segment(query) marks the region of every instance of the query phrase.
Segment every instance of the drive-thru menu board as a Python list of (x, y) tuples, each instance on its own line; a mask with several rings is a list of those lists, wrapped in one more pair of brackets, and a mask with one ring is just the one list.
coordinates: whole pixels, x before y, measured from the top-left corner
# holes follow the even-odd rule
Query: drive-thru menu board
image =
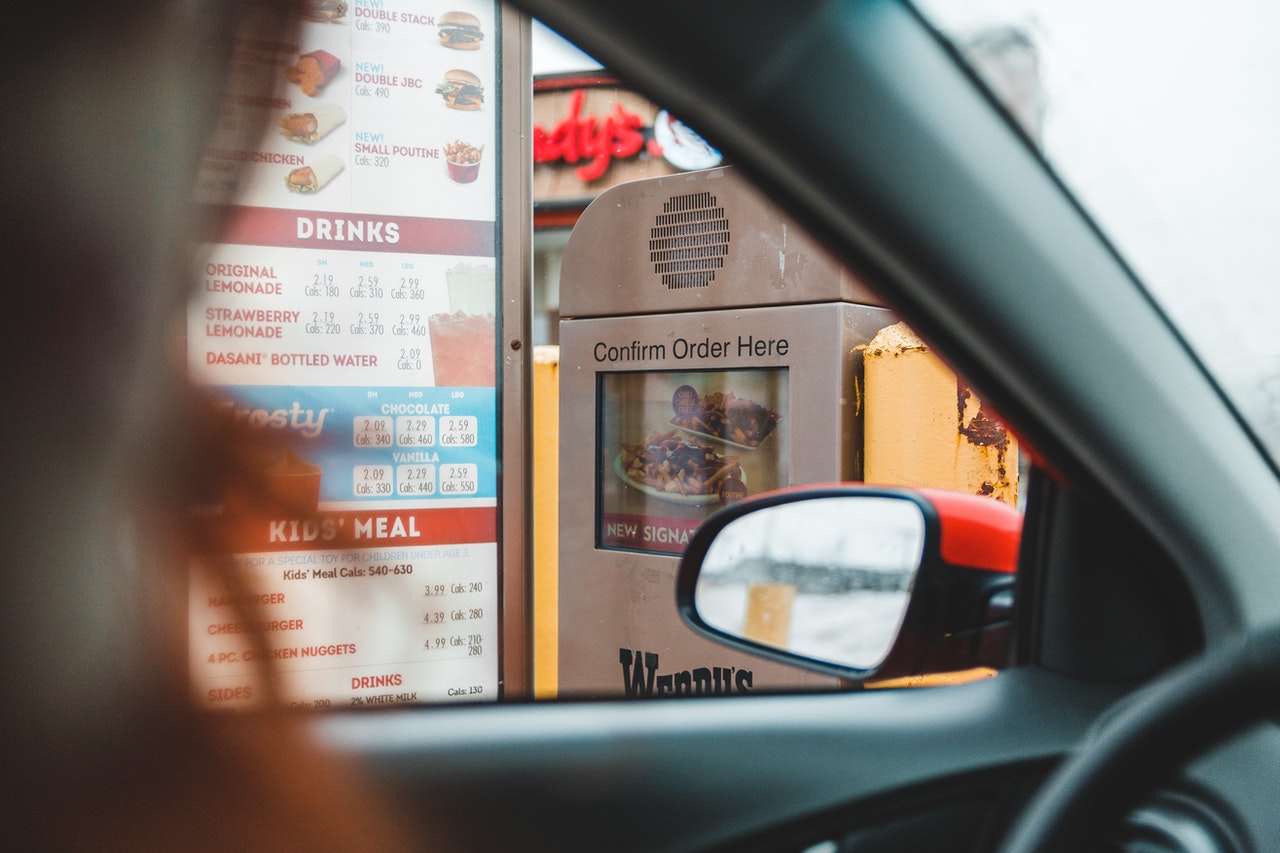
[(191, 666), (199, 702), (216, 707), (253, 704), (263, 697), (257, 668), (265, 657), (277, 675), (281, 698), (297, 707), (325, 707), (498, 698), (498, 646), (496, 307), (498, 148), (498, 8), (494, 3), (391, 0), (309, 3), (295, 42), (249, 46), (272, 55), (283, 86), (278, 95), (238, 106), (264, 111), (272, 133), (248, 149), (210, 149), (204, 172), (235, 174), (238, 193), (222, 241), (207, 253), (187, 322), (189, 371), (219, 414), (283, 442), (263, 454), (249, 483), (221, 482), (199, 516), (243, 587), (215, 571), (195, 571), (190, 588)]

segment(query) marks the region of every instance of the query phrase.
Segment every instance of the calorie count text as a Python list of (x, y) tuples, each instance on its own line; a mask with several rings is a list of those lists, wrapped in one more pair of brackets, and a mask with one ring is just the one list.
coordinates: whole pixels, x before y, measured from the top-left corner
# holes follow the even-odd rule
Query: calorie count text
[(442, 446), (455, 447), (471, 447), (476, 445), (478, 439), (477, 430), (477, 419), (472, 416), (450, 416), (441, 418), (439, 442)]
[(395, 466), (387, 465), (356, 465), (353, 470), (353, 490), (356, 497), (386, 497), (395, 494), (403, 496), (431, 496), (438, 493), (459, 496), (475, 494), (478, 487), (477, 466), (473, 464), (449, 464), (440, 466), (441, 478), (437, 483), (437, 465), (416, 463)]
[(433, 447), (436, 443), (436, 424), (434, 416), (398, 416), (395, 421), (396, 444), (406, 447)]
[(421, 495), (435, 495), (437, 487), (435, 466), (426, 464), (397, 465), (396, 474), (396, 486), (397, 494), (404, 496)]
[[(387, 320), (380, 311), (357, 311), (341, 315), (336, 310), (314, 309), (303, 314), (303, 332), (309, 335), (339, 336), (345, 334), (359, 336), (384, 335), (389, 329), (392, 336), (425, 338), (430, 331), (421, 311), (394, 311)], [(348, 298), (353, 301), (366, 300), (386, 300), (388, 291), (379, 282), (379, 276), (361, 276), (358, 283), (349, 289)], [(390, 290), (390, 300), (425, 300), (426, 294), (418, 279), (401, 279), (401, 285)], [(316, 274), (317, 283), (322, 279), (331, 282), (327, 284), (315, 284), (305, 289), (308, 296), (339, 296), (341, 288), (331, 283), (333, 278), (332, 274)]]
[(388, 465), (356, 465), (353, 470), (353, 490), (356, 497), (386, 497), (394, 494), (402, 496), (432, 496), (438, 494), (461, 496), (476, 494), (478, 488), (478, 471), (476, 465), (468, 463), (456, 463), (439, 466), (432, 464), (413, 463), (394, 466)]
[(353, 490), (357, 497), (384, 497), (392, 494), (394, 487), (392, 466), (386, 465), (360, 465), (354, 467)]
[(438, 445), (452, 447), (475, 447), (478, 441), (478, 419), (474, 416), (447, 416), (439, 419), (439, 434), (435, 416), (356, 416), (353, 421), (353, 446), (363, 449), (397, 447), (432, 447)]
[[(289, 638), (267, 650), (229, 645), (208, 652), (210, 672), (219, 671), (213, 682), (225, 684), (264, 653), (285, 670), (313, 673), (309, 687), (291, 696), (291, 706), (300, 709), (325, 709), (339, 702), (356, 705), (395, 704), (469, 697), (478, 700), (493, 684), (476, 680), (474, 671), (447, 684), (432, 687), (402, 668), (414, 664), (456, 666), (465, 661), (480, 663), (491, 658), (485, 651), (493, 640), (493, 617), (485, 580), (455, 576), (452, 570), (433, 561), (468, 557), (467, 548), (452, 546), (421, 550), (421, 556), (432, 562), (427, 566), (411, 559), (387, 559), (388, 554), (334, 554), (319, 568), (285, 570), (284, 580), (332, 583), (383, 583), (394, 579), (410, 597), (415, 586), (421, 592), (420, 605), (412, 609), (421, 615), (404, 623), (407, 629), (416, 621), (421, 627), (403, 634), (399, 653), (377, 659), (402, 661), (397, 666), (404, 675), (370, 661), (364, 643), (347, 642), (345, 638)], [(248, 692), (234, 693), (220, 687), (209, 690), (210, 702), (249, 698)], [(276, 622), (276, 631), (303, 631), (301, 618)], [(269, 593), (270, 603), (284, 605), (288, 592)], [(226, 607), (224, 599), (211, 595), (209, 608)], [(229, 629), (216, 632), (225, 639), (244, 636)], [(296, 669), (293, 658), (314, 658)]]
[[(355, 317), (339, 321), (337, 311), (311, 311), (311, 318), (302, 326), (303, 334), (322, 334), (329, 337), (347, 334), (358, 337), (377, 337), (387, 333), (387, 325), (379, 311), (357, 311)], [(426, 327), (409, 327), (403, 323), (406, 316), (402, 314), (398, 325), (393, 325), (391, 334), (411, 334), (410, 329), (421, 328), (421, 333), (411, 332), (426, 337)]]
[(311, 283), (303, 287), (304, 296), (315, 298), (347, 298), (359, 300), (379, 300), (388, 298), (392, 300), (417, 301), (426, 299), (426, 291), (419, 276), (399, 276), (397, 282), (387, 287), (380, 274), (364, 273), (357, 274), (354, 283), (344, 286), (333, 272), (317, 272), (312, 274)]
[[(433, 599), (428, 609), (423, 611), (422, 625), (448, 627), (457, 623), (484, 621), (486, 617), (485, 607), (470, 602), (474, 596), (485, 594), (485, 581), (454, 580), (423, 584), (423, 597)], [(331, 566), (299, 579), (328, 578), (350, 580), (364, 579), (375, 580), (393, 577), (411, 577), (415, 572), (415, 564), (411, 562), (365, 562), (353, 561)], [(427, 638), (422, 648), (430, 650), (484, 645), (484, 638), (482, 634), (452, 635)], [(211, 664), (248, 663), (263, 655), (257, 649), (250, 649), (242, 653), (233, 651), (210, 653), (207, 662)], [(357, 646), (353, 643), (308, 646), (300, 657), (307, 658), (306, 649), (316, 649), (310, 657), (321, 658), (356, 654)], [(211, 623), (208, 633), (212, 636), (239, 636), (251, 630), (240, 623)], [(288, 619), (265, 623), (264, 630), (301, 631), (304, 626), (302, 619)], [(267, 654), (271, 658), (284, 659), (298, 657), (296, 648), (284, 649), (296, 654)], [(272, 596), (284, 600), (284, 594), (279, 593)], [(458, 596), (464, 598), (462, 602), (455, 601)], [(467, 657), (477, 653), (469, 651)]]
[(469, 464), (447, 464), (441, 466), (441, 473), (440, 482), (438, 487), (441, 494), (452, 495), (464, 495), (477, 493), (477, 465)]
[[(349, 339), (354, 341), (391, 338), (410, 342), (427, 341), (430, 331), (425, 312), (414, 305), (396, 306), (395, 302), (423, 303), (427, 300), (427, 291), (411, 260), (402, 262), (400, 276), (388, 276), (380, 272), (377, 261), (365, 259), (358, 260), (359, 269), (348, 275), (333, 272), (329, 259), (318, 259), (321, 269), (310, 273), (312, 281), (304, 287), (304, 296), (326, 299), (337, 298), (355, 310), (316, 308), (302, 314), (300, 320), (305, 336), (319, 340)], [(425, 369), (424, 345), (399, 346), (393, 355), (394, 368), (401, 373), (416, 373)], [(348, 366), (376, 366), (376, 356), (360, 356)], [(328, 356), (313, 356), (305, 363), (329, 364)], [(372, 303), (382, 310), (360, 310), (359, 305)]]
[(352, 11), (356, 31), (385, 35), (391, 35), (395, 24), (400, 23), (421, 27), (436, 27), (435, 17), (414, 12), (384, 9), (378, 5), (356, 5)]
[(447, 633), (437, 636), (429, 636), (423, 641), (422, 650), (429, 652), (450, 653), (445, 657), (477, 657), (483, 655), (484, 637), (483, 633), (453, 634), (447, 630), (459, 623), (482, 621), (486, 619), (486, 612), (483, 606), (449, 599), (459, 596), (467, 597), (484, 594), (485, 585), (484, 581), (454, 581), (447, 583), (432, 583), (423, 585), (423, 597), (429, 599), (429, 609), (424, 610), (422, 624), (428, 628), (445, 628)]
[[(451, 580), (422, 584), (423, 598), (430, 599), (420, 623), (429, 633), (420, 645), (421, 653), (428, 653), (430, 661), (480, 657), (484, 655), (485, 637), (481, 630), (472, 629), (465, 633), (455, 633), (456, 629), (466, 623), (482, 623), (491, 618), (484, 603), (475, 603), (474, 596), (484, 596), (486, 586), (485, 580)], [(391, 577), (409, 577), (415, 573), (415, 563), (407, 562), (350, 562), (325, 569), (319, 577), (376, 580)], [(236, 655), (224, 655), (215, 662), (236, 661)]]

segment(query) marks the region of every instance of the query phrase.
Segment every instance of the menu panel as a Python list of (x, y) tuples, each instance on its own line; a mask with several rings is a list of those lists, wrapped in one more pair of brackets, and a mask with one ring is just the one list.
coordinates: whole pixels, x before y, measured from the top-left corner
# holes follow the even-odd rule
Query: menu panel
[(250, 114), (271, 130), (255, 143), (211, 147), (205, 156), (204, 191), (235, 195), (219, 244), (207, 248), (187, 319), (188, 372), (210, 402), (210, 414), (263, 439), (248, 476), (215, 477), (197, 522), (225, 556), (197, 558), (189, 594), (191, 667), (197, 700), (208, 707), (244, 707), (264, 699), (263, 662), (269, 663), (280, 699), (297, 708), (328, 708), (411, 702), (498, 698), (498, 452), (497, 355), (499, 7), (491, 2), (319, 1), (306, 3), (295, 43), (252, 42), (243, 54), (268, 65), (280, 86), (272, 97), (241, 98), (225, 119)]

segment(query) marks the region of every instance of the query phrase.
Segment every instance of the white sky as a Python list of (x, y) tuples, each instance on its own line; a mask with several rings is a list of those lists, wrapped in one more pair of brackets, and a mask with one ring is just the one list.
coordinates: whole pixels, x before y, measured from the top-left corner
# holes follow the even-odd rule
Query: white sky
[[(920, 7), (952, 37), (960, 38), (988, 26), (1018, 25), (1036, 42), (1046, 103), (1043, 144), (1049, 158), (1209, 364), (1275, 455), (1280, 455), (1280, 113), (1280, 52), (1274, 44), (1280, 29), (1280, 2), (1269, 0), (1021, 0), (917, 0)], [(599, 65), (540, 24), (534, 24), (534, 74), (594, 68)]]
[(534, 76), (572, 71), (590, 70), (600, 67), (599, 63), (535, 19), (532, 30), (532, 50), (531, 54), (532, 70)]
[(1043, 141), (1046, 154), (1216, 374), (1275, 455), (1280, 455), (1280, 120), (1276, 110), (1280, 85), (1280, 53), (1274, 46), (1280, 27), (1280, 4), (1270, 0), (1225, 0), (1221, 3), (1152, 0), (919, 0), (919, 6), (955, 39), (990, 25), (1016, 24), (1028, 32), (1038, 47), (1046, 106)]

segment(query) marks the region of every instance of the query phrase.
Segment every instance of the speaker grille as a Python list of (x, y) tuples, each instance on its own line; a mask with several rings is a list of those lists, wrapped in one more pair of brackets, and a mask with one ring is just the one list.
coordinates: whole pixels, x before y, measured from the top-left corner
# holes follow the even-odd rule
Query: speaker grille
[(715, 280), (716, 270), (723, 268), (730, 240), (728, 221), (722, 207), (718, 207), (716, 198), (710, 191), (675, 196), (663, 204), (663, 213), (656, 216), (649, 243), (651, 260), (655, 271), (667, 289), (706, 287)]

